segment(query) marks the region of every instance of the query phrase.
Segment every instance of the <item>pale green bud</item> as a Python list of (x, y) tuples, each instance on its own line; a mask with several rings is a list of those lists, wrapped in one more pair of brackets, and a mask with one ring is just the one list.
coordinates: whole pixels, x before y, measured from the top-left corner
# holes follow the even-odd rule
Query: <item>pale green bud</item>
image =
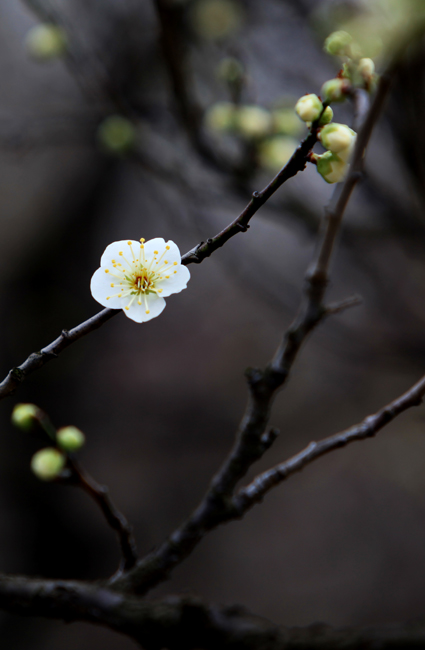
[(346, 54), (347, 47), (352, 41), (352, 37), (349, 33), (342, 31), (336, 31), (330, 34), (326, 39), (324, 45), (324, 50), (328, 53), (334, 56), (336, 55), (340, 55), (342, 56)]
[(319, 126), (322, 126), (327, 124), (331, 122), (333, 118), (333, 111), (331, 107), (327, 106), (324, 111), (321, 117), (319, 122)]
[(300, 136), (304, 131), (304, 126), (300, 121), (292, 108), (279, 108), (272, 111), (273, 132), (281, 135)]
[(220, 63), (217, 69), (217, 76), (222, 80), (230, 84), (234, 84), (239, 83), (243, 80), (244, 74), (244, 68), (242, 64), (236, 58), (230, 57), (225, 57)]
[(67, 49), (67, 37), (65, 31), (59, 26), (52, 24), (40, 24), (31, 28), (27, 34), (25, 40), (25, 44), (28, 54), (33, 58), (39, 61), (45, 61), (57, 58), (63, 56)]
[(230, 102), (218, 102), (213, 105), (206, 111), (204, 119), (207, 127), (215, 131), (229, 131), (235, 129), (235, 124), (236, 108), (234, 104)]
[(230, 0), (198, 0), (193, 6), (190, 17), (192, 25), (194, 30), (200, 37), (211, 40), (225, 38), (234, 32), (240, 27), (242, 20), (242, 13), (240, 7), (234, 2)]
[(31, 459), (31, 470), (40, 480), (47, 481), (51, 481), (58, 477), (65, 465), (66, 460), (62, 453), (57, 448), (46, 448), (37, 452)]
[(255, 139), (263, 137), (269, 134), (272, 128), (272, 117), (270, 112), (262, 107), (251, 105), (246, 105), (238, 108), (236, 115), (236, 127), (239, 134), (248, 139)]
[(356, 133), (346, 125), (335, 123), (330, 123), (322, 128), (318, 133), (318, 137), (321, 141), (324, 147), (334, 153), (338, 153), (343, 150), (348, 148), (352, 143), (353, 139), (356, 137)]
[(343, 102), (346, 98), (346, 94), (345, 94), (348, 89), (350, 84), (344, 79), (336, 78), (328, 81), (324, 83), (321, 89), (321, 96), (323, 100), (328, 103), (335, 102)]
[(258, 149), (260, 165), (274, 172), (282, 168), (289, 160), (293, 154), (299, 143), (293, 138), (285, 136), (275, 136), (262, 142)]
[(85, 443), (85, 437), (83, 433), (77, 428), (73, 426), (68, 426), (62, 428), (57, 431), (56, 437), (57, 443), (60, 448), (66, 452), (72, 453), (78, 451)]
[(346, 162), (343, 161), (334, 153), (328, 150), (325, 154), (315, 157), (317, 162), (317, 170), (327, 183), (331, 184), (343, 181), (347, 173), (349, 166)]
[(136, 131), (134, 126), (131, 121), (124, 117), (119, 115), (110, 115), (99, 125), (97, 132), (97, 137), (98, 141), (103, 148), (111, 153), (118, 154), (122, 154), (128, 152), (134, 147), (136, 138)]
[(298, 115), (300, 119), (306, 122), (312, 122), (318, 119), (323, 109), (323, 105), (319, 98), (314, 94), (307, 94), (300, 98), (297, 102), (295, 106), (295, 110)]
[(33, 404), (26, 404), (23, 403), (15, 405), (13, 410), (11, 418), (12, 424), (24, 431), (29, 431), (32, 427), (35, 419), (38, 413), (38, 407)]
[(368, 58), (361, 58), (358, 64), (358, 71), (363, 78), (367, 81), (369, 81), (373, 78), (375, 71), (375, 65), (372, 59)]

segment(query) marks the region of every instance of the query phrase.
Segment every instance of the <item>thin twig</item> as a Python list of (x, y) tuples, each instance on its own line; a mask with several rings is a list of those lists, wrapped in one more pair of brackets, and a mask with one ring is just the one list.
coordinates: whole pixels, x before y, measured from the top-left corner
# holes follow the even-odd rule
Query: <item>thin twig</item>
[(104, 309), (95, 315), (74, 328), (70, 330), (63, 330), (59, 337), (38, 352), (32, 353), (21, 365), (10, 370), (7, 376), (0, 384), (0, 399), (13, 394), (29, 374), (42, 367), (49, 361), (57, 357), (63, 350), (82, 337), (98, 328), (120, 311), (109, 309)]
[[(228, 241), (231, 237), (248, 229), (250, 220), (258, 210), (276, 191), (283, 183), (305, 168), (307, 156), (317, 140), (315, 128), (312, 131), (296, 150), (291, 158), (285, 166), (267, 186), (260, 192), (254, 192), (251, 200), (238, 217), (222, 231), (205, 243), (201, 241), (199, 245), (182, 256), (182, 264), (200, 263)], [(11, 369), (6, 377), (0, 384), (0, 400), (14, 393), (27, 376), (54, 358), (68, 346), (82, 337), (98, 328), (111, 318), (121, 312), (121, 310), (105, 309), (69, 331), (63, 330), (62, 334), (39, 352), (33, 353), (19, 366)]]
[(133, 534), (132, 528), (125, 517), (115, 506), (109, 496), (108, 488), (97, 483), (93, 477), (73, 458), (68, 457), (68, 466), (71, 472), (69, 482), (83, 489), (95, 501), (102, 511), (109, 526), (116, 531), (119, 538), (122, 554), (122, 560), (119, 571), (115, 574), (115, 578), (119, 577), (123, 572), (128, 571), (133, 568), (138, 558), (136, 545)]
[(245, 514), (252, 506), (261, 501), (268, 491), (285, 480), (294, 473), (301, 471), (304, 467), (320, 457), (330, 452), (343, 447), (352, 442), (372, 437), (385, 426), (401, 413), (410, 408), (421, 404), (425, 395), (425, 375), (405, 393), (374, 414), (367, 417), (361, 422), (343, 431), (316, 442), (312, 442), (303, 450), (288, 460), (264, 472), (258, 476), (246, 487), (240, 490), (234, 498), (233, 502), (239, 516)]

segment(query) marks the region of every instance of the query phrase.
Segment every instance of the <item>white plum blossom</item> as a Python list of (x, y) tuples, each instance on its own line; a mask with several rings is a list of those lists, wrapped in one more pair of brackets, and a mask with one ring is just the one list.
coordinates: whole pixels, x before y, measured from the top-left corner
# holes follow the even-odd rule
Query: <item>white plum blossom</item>
[(146, 322), (159, 315), (164, 309), (166, 304), (164, 298), (185, 289), (190, 278), (190, 271), (181, 264), (181, 257), (179, 249), (173, 241), (166, 242), (161, 237), (146, 241), (142, 237), (141, 241), (125, 240), (114, 242), (107, 246), (101, 258), (100, 267), (93, 275), (91, 281), (91, 292), (95, 300), (106, 307), (123, 310), (127, 317), (137, 322)]

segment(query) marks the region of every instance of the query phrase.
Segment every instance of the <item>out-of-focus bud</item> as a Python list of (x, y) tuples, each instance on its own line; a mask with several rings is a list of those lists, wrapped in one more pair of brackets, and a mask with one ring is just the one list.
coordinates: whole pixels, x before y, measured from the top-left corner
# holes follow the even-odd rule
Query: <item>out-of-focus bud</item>
[(331, 184), (343, 181), (347, 173), (349, 166), (346, 162), (342, 161), (335, 153), (328, 151), (324, 154), (315, 158), (317, 166), (317, 171), (327, 183)]
[(293, 154), (299, 143), (293, 138), (286, 136), (275, 136), (262, 142), (258, 149), (259, 157), (259, 161), (261, 166), (274, 172), (282, 168), (289, 160)]
[(343, 102), (346, 98), (346, 93), (350, 86), (349, 82), (345, 79), (336, 78), (328, 81), (324, 83), (321, 89), (321, 96), (323, 100), (328, 103), (335, 102)]
[(190, 16), (193, 29), (200, 37), (213, 40), (227, 37), (238, 29), (242, 21), (242, 13), (240, 7), (234, 2), (230, 0), (197, 0), (193, 6)]
[(318, 119), (323, 109), (323, 105), (319, 98), (314, 94), (307, 94), (300, 98), (297, 102), (295, 106), (295, 110), (298, 115), (300, 119), (306, 122), (312, 122)]
[(204, 120), (207, 127), (214, 131), (229, 131), (235, 129), (235, 122), (236, 108), (234, 104), (230, 102), (217, 102), (208, 109), (205, 114)]
[(40, 480), (47, 481), (51, 481), (58, 477), (65, 465), (65, 458), (59, 450), (55, 448), (46, 448), (37, 452), (31, 459), (31, 470)]
[(272, 128), (272, 117), (269, 111), (261, 107), (252, 105), (238, 107), (236, 115), (236, 125), (238, 133), (246, 139), (256, 139), (264, 137), (270, 133)]
[(333, 117), (333, 111), (331, 107), (327, 106), (324, 111), (321, 117), (319, 122), (319, 126), (322, 126), (328, 124), (332, 121)]
[(375, 71), (375, 65), (372, 59), (368, 58), (361, 58), (358, 64), (358, 71), (363, 78), (367, 82), (371, 81), (374, 75)]
[(273, 132), (280, 135), (299, 136), (304, 132), (304, 126), (300, 121), (292, 108), (279, 108), (272, 111)]
[(356, 137), (356, 133), (346, 125), (335, 123), (330, 123), (322, 128), (318, 133), (318, 137), (321, 141), (324, 147), (334, 153), (338, 153), (343, 150), (348, 148), (352, 143), (353, 139)]
[(324, 50), (331, 55), (336, 56), (340, 55), (341, 56), (346, 55), (347, 47), (353, 40), (351, 35), (345, 31), (336, 31), (330, 34), (326, 39), (324, 45)]
[(233, 57), (227, 57), (222, 59), (217, 69), (217, 74), (218, 78), (225, 82), (229, 84), (237, 84), (242, 82), (244, 77), (245, 72), (242, 63)]
[(129, 152), (134, 146), (136, 138), (136, 131), (131, 121), (124, 117), (119, 115), (110, 115), (99, 125), (97, 132), (97, 139), (102, 148), (111, 153), (116, 154), (123, 154)]
[(65, 31), (59, 26), (52, 24), (40, 24), (31, 28), (26, 35), (25, 42), (26, 49), (29, 55), (36, 60), (41, 61), (46, 61), (60, 57), (64, 55), (67, 49), (67, 37)]
[(58, 444), (60, 448), (66, 452), (72, 453), (78, 451), (85, 443), (85, 437), (83, 433), (77, 428), (73, 426), (68, 426), (62, 428), (57, 431), (56, 439)]
[(16, 404), (13, 410), (11, 418), (12, 424), (18, 428), (24, 431), (28, 431), (32, 429), (33, 424), (38, 412), (38, 407), (33, 404), (26, 403)]

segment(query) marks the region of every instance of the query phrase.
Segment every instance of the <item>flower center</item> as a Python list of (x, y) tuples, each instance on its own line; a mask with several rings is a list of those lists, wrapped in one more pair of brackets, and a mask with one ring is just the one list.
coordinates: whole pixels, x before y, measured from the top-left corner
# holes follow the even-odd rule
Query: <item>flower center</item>
[(137, 270), (131, 279), (130, 283), (133, 289), (138, 293), (146, 293), (154, 286), (154, 282), (152, 276), (154, 274), (150, 274), (143, 268)]

